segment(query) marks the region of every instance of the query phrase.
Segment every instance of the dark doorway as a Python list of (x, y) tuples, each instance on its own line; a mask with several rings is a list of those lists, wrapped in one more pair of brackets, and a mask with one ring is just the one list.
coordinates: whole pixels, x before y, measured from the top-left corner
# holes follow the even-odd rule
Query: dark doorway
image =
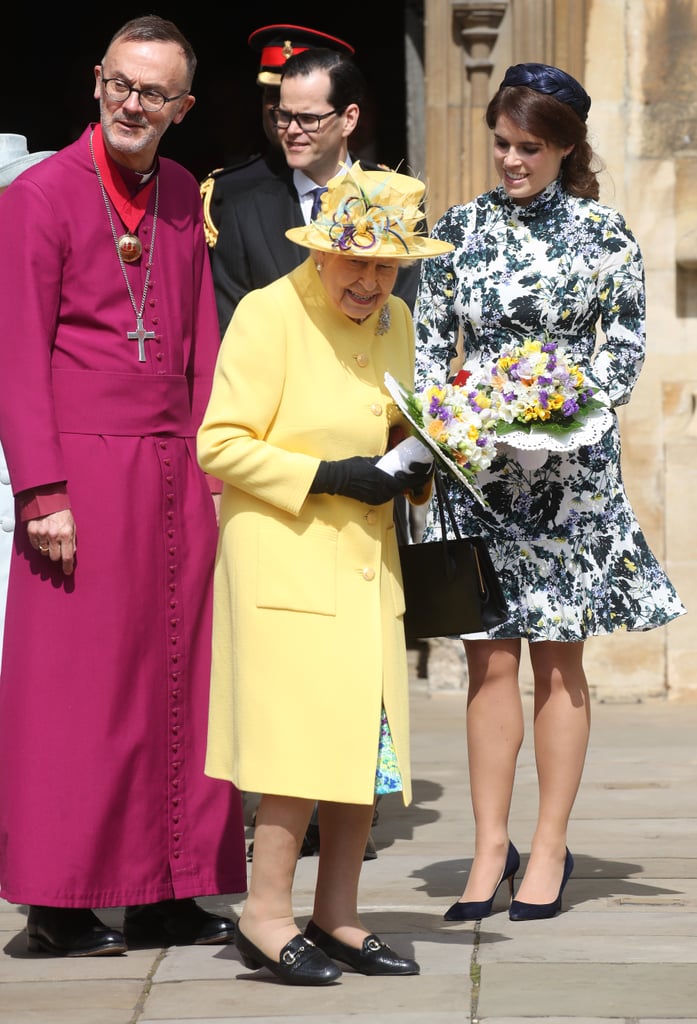
[(255, 85), (258, 57), (247, 45), (248, 34), (265, 24), (284, 23), (306, 25), (343, 38), (356, 48), (356, 60), (367, 78), (370, 96), (361, 127), (360, 152), (394, 167), (407, 158), (404, 37), (406, 9), (415, 7), (415, 0), (385, 0), (367, 7), (339, 7), (317, 2), (280, 3), (263, 0), (245, 5), (234, 0), (224, 5), (198, 4), (139, 7), (127, 4), (117, 12), (55, 4), (46, 11), (26, 13), (19, 7), (4, 16), (0, 45), (4, 78), (4, 97), (0, 131), (27, 135), (30, 150), (57, 149), (75, 140), (90, 121), (97, 119), (97, 103), (91, 98), (94, 85), (92, 67), (100, 61), (111, 34), (127, 19), (150, 11), (174, 20), (191, 41), (200, 60), (193, 89), (198, 102), (181, 125), (172, 127), (164, 137), (161, 152), (185, 164), (200, 181), (210, 171), (256, 151), (260, 142), (260, 89)]

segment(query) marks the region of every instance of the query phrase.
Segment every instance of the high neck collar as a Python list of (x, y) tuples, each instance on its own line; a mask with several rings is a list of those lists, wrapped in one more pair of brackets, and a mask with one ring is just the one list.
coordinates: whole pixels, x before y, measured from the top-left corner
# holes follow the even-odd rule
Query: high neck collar
[(498, 185), (493, 191), (497, 203), (505, 210), (507, 215), (520, 222), (524, 223), (547, 218), (555, 206), (556, 207), (566, 199), (566, 193), (561, 184), (561, 179), (557, 178), (538, 194), (527, 204), (521, 204), (514, 201), (508, 194), (502, 185)]

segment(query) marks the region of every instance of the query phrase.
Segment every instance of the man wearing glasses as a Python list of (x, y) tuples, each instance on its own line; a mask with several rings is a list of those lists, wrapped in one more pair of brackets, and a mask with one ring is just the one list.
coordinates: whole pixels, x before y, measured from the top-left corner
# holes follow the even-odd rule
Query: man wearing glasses
[[(350, 55), (319, 47), (296, 53), (283, 64), (278, 106), (271, 111), (287, 165), (280, 174), (233, 197), (221, 206), (217, 242), (212, 252), (212, 265), (220, 327), (222, 337), (239, 301), (250, 290), (264, 286), (299, 265), (305, 257), (302, 249), (285, 238), (286, 229), (308, 223), (319, 200), (317, 193), (346, 164), (350, 166), (349, 140), (357, 128), (366, 92), (364, 77)], [(412, 308), (418, 279), (418, 265), (401, 270), (395, 290)], [(376, 165), (361, 161), (363, 167), (375, 169)]]
[[(159, 140), (191, 110), (196, 54), (174, 24), (149, 14), (118, 29), (94, 71), (99, 117), (76, 141), (10, 183), (0, 202), (0, 320), (9, 327), (0, 336), (0, 427), (18, 511), (10, 576), (0, 692), (0, 891), (10, 903), (28, 905), (27, 936), (29, 950), (70, 957), (122, 954), (130, 947), (229, 943), (234, 936), (234, 921), (201, 908), (194, 898), (247, 891), (241, 794), (232, 786), (204, 776), (210, 665), (212, 581), (217, 535), (215, 483), (198, 469), (194, 438), (208, 399), (220, 339), (197, 180), (179, 164), (158, 155)], [(125, 906), (123, 929), (109, 927), (93, 911)]]
[(255, 29), (248, 38), (249, 47), (260, 54), (256, 82), (261, 91), (261, 121), (262, 141), (251, 139), (251, 155), (240, 159), (229, 165), (212, 171), (201, 184), (201, 192), (204, 202), (204, 220), (207, 240), (211, 249), (215, 247), (222, 208), (240, 191), (279, 175), (285, 171), (286, 163), (272, 111), (279, 105), (281, 74), (284, 65), (291, 56), (308, 49), (321, 47), (350, 55), (355, 51), (348, 42), (326, 33), (302, 26), (287, 24), (274, 24)]

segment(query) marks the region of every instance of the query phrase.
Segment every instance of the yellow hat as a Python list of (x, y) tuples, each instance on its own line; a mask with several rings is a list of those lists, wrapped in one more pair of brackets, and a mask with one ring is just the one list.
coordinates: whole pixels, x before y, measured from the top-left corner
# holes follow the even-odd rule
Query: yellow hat
[(357, 162), (331, 179), (323, 196), (321, 211), (309, 225), (290, 229), (285, 233), (290, 240), (306, 248), (363, 257), (411, 260), (436, 256), (453, 250), (454, 246), (447, 242), (430, 238), (417, 230), (424, 221), (424, 213), (420, 206), (426, 185), (418, 179), (392, 170), (365, 170)]

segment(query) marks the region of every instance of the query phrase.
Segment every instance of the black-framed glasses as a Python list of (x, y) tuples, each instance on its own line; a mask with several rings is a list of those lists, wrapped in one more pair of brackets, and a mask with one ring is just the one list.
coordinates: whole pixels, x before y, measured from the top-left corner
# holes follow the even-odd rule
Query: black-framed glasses
[(295, 121), (299, 128), (306, 133), (315, 133), (319, 131), (324, 120), (333, 115), (339, 115), (346, 109), (345, 107), (333, 109), (323, 114), (319, 115), (312, 113), (300, 113), (294, 114), (287, 110), (277, 106), (272, 109), (271, 114), (274, 124), (281, 129), (286, 129), (290, 126), (291, 122)]
[(119, 78), (108, 78), (102, 77), (101, 81), (106, 95), (112, 101), (122, 103), (126, 101), (131, 93), (135, 92), (138, 96), (139, 102), (142, 109), (147, 112), (156, 112), (162, 110), (165, 105), (186, 96), (189, 89), (175, 96), (169, 97), (154, 89), (139, 89), (130, 85), (125, 81)]

